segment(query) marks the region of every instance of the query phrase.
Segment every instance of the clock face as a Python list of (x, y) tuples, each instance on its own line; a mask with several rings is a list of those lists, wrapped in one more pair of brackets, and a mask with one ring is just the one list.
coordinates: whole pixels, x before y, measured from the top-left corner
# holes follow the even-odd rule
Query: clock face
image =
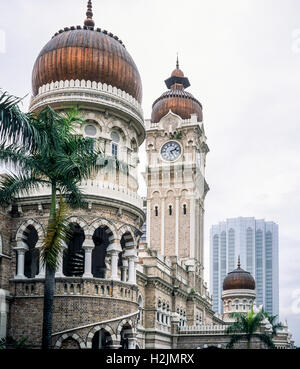
[(168, 141), (162, 146), (161, 151), (161, 155), (164, 160), (173, 161), (177, 159), (180, 156), (181, 152), (181, 146), (175, 141)]

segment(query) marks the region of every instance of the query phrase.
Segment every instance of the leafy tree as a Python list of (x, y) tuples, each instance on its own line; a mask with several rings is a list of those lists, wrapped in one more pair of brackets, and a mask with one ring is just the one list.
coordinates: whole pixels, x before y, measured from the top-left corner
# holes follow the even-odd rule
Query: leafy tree
[(231, 339), (227, 346), (229, 348), (233, 348), (234, 344), (244, 339), (248, 340), (247, 341), (247, 348), (250, 349), (251, 347), (251, 341), (253, 338), (257, 338), (264, 343), (267, 347), (271, 348), (275, 347), (273, 342), (270, 336), (266, 334), (258, 332), (262, 322), (265, 318), (263, 312), (254, 313), (253, 307), (250, 312), (246, 314), (236, 312), (229, 315), (236, 320), (227, 328), (226, 332), (231, 335)]
[[(15, 201), (16, 197), (23, 195), (29, 195), (31, 191), (37, 189), (41, 186), (48, 187), (51, 194), (49, 219), (46, 236), (41, 251), (41, 256), (46, 272), (45, 277), (42, 346), (45, 349), (49, 349), (51, 345), (53, 302), (55, 279), (55, 275), (58, 265), (59, 256), (62, 252), (62, 244), (69, 238), (66, 216), (68, 209), (66, 202), (73, 207), (80, 207), (85, 206), (82, 194), (79, 187), (82, 180), (89, 178), (95, 170), (106, 166), (111, 167), (112, 163), (119, 170), (124, 170), (121, 163), (112, 158), (103, 157), (99, 151), (94, 148), (94, 140), (90, 138), (84, 138), (76, 133), (76, 127), (84, 122), (80, 117), (77, 109), (73, 109), (59, 113), (47, 106), (37, 113), (23, 113), (18, 106), (20, 99), (12, 96), (5, 92), (0, 95), (0, 163), (10, 166), (12, 171), (0, 178), (0, 205), (4, 206)], [(59, 206), (57, 206), (57, 196), (59, 196)]]

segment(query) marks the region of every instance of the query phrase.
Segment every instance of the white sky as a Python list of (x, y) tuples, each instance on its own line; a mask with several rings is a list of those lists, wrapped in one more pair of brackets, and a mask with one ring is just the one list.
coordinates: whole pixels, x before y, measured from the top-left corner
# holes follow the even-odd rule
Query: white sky
[[(207, 181), (210, 187), (206, 202), (205, 236), (206, 276), (208, 282), (209, 252), (209, 229), (211, 225), (230, 217), (249, 216), (275, 221), (279, 224), (280, 272), (280, 320), (287, 319), (297, 344), (300, 345), (300, 216), (300, 193), (299, 189), (300, 175), (300, 131), (299, 127), (300, 107), (300, 2), (296, 0), (156, 0), (93, 0), (94, 18), (97, 26), (110, 31), (120, 37), (137, 64), (143, 83), (143, 107), (146, 119), (150, 117), (152, 103), (166, 88), (163, 82), (175, 67), (176, 52), (179, 52), (180, 66), (191, 82), (190, 92), (203, 103), (204, 121), (210, 151), (207, 160)], [(0, 0), (0, 87), (20, 97), (31, 93), (31, 71), (38, 53), (55, 32), (66, 26), (83, 24), (87, 0)], [(142, 146), (140, 154), (143, 169), (145, 154)], [(141, 180), (140, 193), (145, 194), (145, 186)], [(24, 104), (26, 110), (28, 103), (28, 97)]]

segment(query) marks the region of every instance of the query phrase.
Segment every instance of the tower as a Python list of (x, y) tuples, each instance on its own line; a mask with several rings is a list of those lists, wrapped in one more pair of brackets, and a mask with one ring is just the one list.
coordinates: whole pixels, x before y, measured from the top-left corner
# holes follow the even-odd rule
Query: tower
[(224, 309), (224, 317), (229, 318), (231, 313), (235, 312), (244, 313), (248, 313), (251, 309), (254, 303), (256, 297), (255, 288), (255, 281), (251, 274), (241, 268), (240, 262), (240, 258), (238, 258), (238, 264), (236, 269), (228, 273), (223, 282), (223, 288), (222, 297)]
[(208, 150), (202, 117), (202, 105), (192, 94), (186, 91), (190, 84), (189, 80), (179, 68), (178, 58), (176, 68), (165, 82), (168, 89), (153, 103), (151, 120), (146, 121), (146, 148), (148, 165), (144, 174), (147, 185), (147, 241), (150, 248), (156, 250), (163, 256), (175, 256), (186, 264), (193, 265), (201, 272), (203, 268), (203, 231), (204, 201), (208, 188), (205, 178), (205, 163)]
[[(83, 26), (72, 26), (59, 30), (42, 49), (37, 58), (32, 71), (32, 97), (29, 110), (34, 114), (48, 105), (60, 113), (77, 105), (83, 122), (74, 126), (75, 134), (93, 138), (95, 144), (105, 158), (101, 171), (93, 173), (89, 179), (83, 181), (80, 186), (88, 204), (87, 208), (73, 210), (69, 213), (68, 220), (73, 236), (65, 243), (65, 253), (60, 255), (59, 267), (55, 275), (53, 328), (53, 344), (57, 347), (98, 347), (102, 346), (119, 347), (128, 341), (134, 342), (133, 332), (136, 326), (138, 317), (137, 307), (138, 293), (136, 278), (137, 249), (144, 217), (141, 198), (137, 195), (138, 185), (137, 172), (138, 150), (145, 137), (143, 114), (141, 107), (142, 95), (142, 86), (138, 69), (123, 43), (116, 35), (96, 27), (93, 19), (92, 2), (88, 1), (86, 16)], [(13, 208), (3, 210), (7, 224), (2, 222), (0, 232), (3, 236), (3, 253), (8, 256), (4, 267), (0, 271), (1, 312), (7, 314), (6, 305), (2, 303), (3, 296), (14, 296), (13, 301), (9, 306), (11, 319), (7, 326), (7, 334), (18, 339), (24, 335), (30, 337), (30, 344), (37, 347), (41, 342), (43, 310), (43, 295), (45, 272), (43, 265), (39, 260), (40, 250), (45, 234), (49, 216), (50, 188), (41, 186), (28, 194), (19, 196)], [(79, 340), (81, 327), (88, 323), (92, 332), (85, 332), (85, 337), (89, 336), (85, 342)], [(99, 321), (113, 321), (112, 325), (99, 325)], [(76, 340), (68, 330), (78, 329)], [(63, 337), (58, 333), (62, 331), (67, 332)], [(123, 321), (124, 314), (131, 317)], [(27, 319), (31, 321), (30, 326), (26, 324)]]

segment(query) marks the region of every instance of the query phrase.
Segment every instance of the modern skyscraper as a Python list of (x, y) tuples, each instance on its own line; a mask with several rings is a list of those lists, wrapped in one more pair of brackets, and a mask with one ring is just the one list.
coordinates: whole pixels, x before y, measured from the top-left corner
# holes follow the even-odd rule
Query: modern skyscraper
[(213, 309), (219, 313), (223, 313), (223, 306), (221, 297), (222, 291), (223, 281), (227, 273), (233, 270), (237, 263), (239, 254), (242, 268), (251, 273), (256, 282), (256, 306), (262, 305), (269, 314), (278, 315), (279, 311), (278, 260), (278, 225), (273, 222), (267, 222), (263, 220), (257, 220), (253, 217), (240, 217), (229, 219), (211, 227), (210, 234), (210, 286), (213, 297)]

